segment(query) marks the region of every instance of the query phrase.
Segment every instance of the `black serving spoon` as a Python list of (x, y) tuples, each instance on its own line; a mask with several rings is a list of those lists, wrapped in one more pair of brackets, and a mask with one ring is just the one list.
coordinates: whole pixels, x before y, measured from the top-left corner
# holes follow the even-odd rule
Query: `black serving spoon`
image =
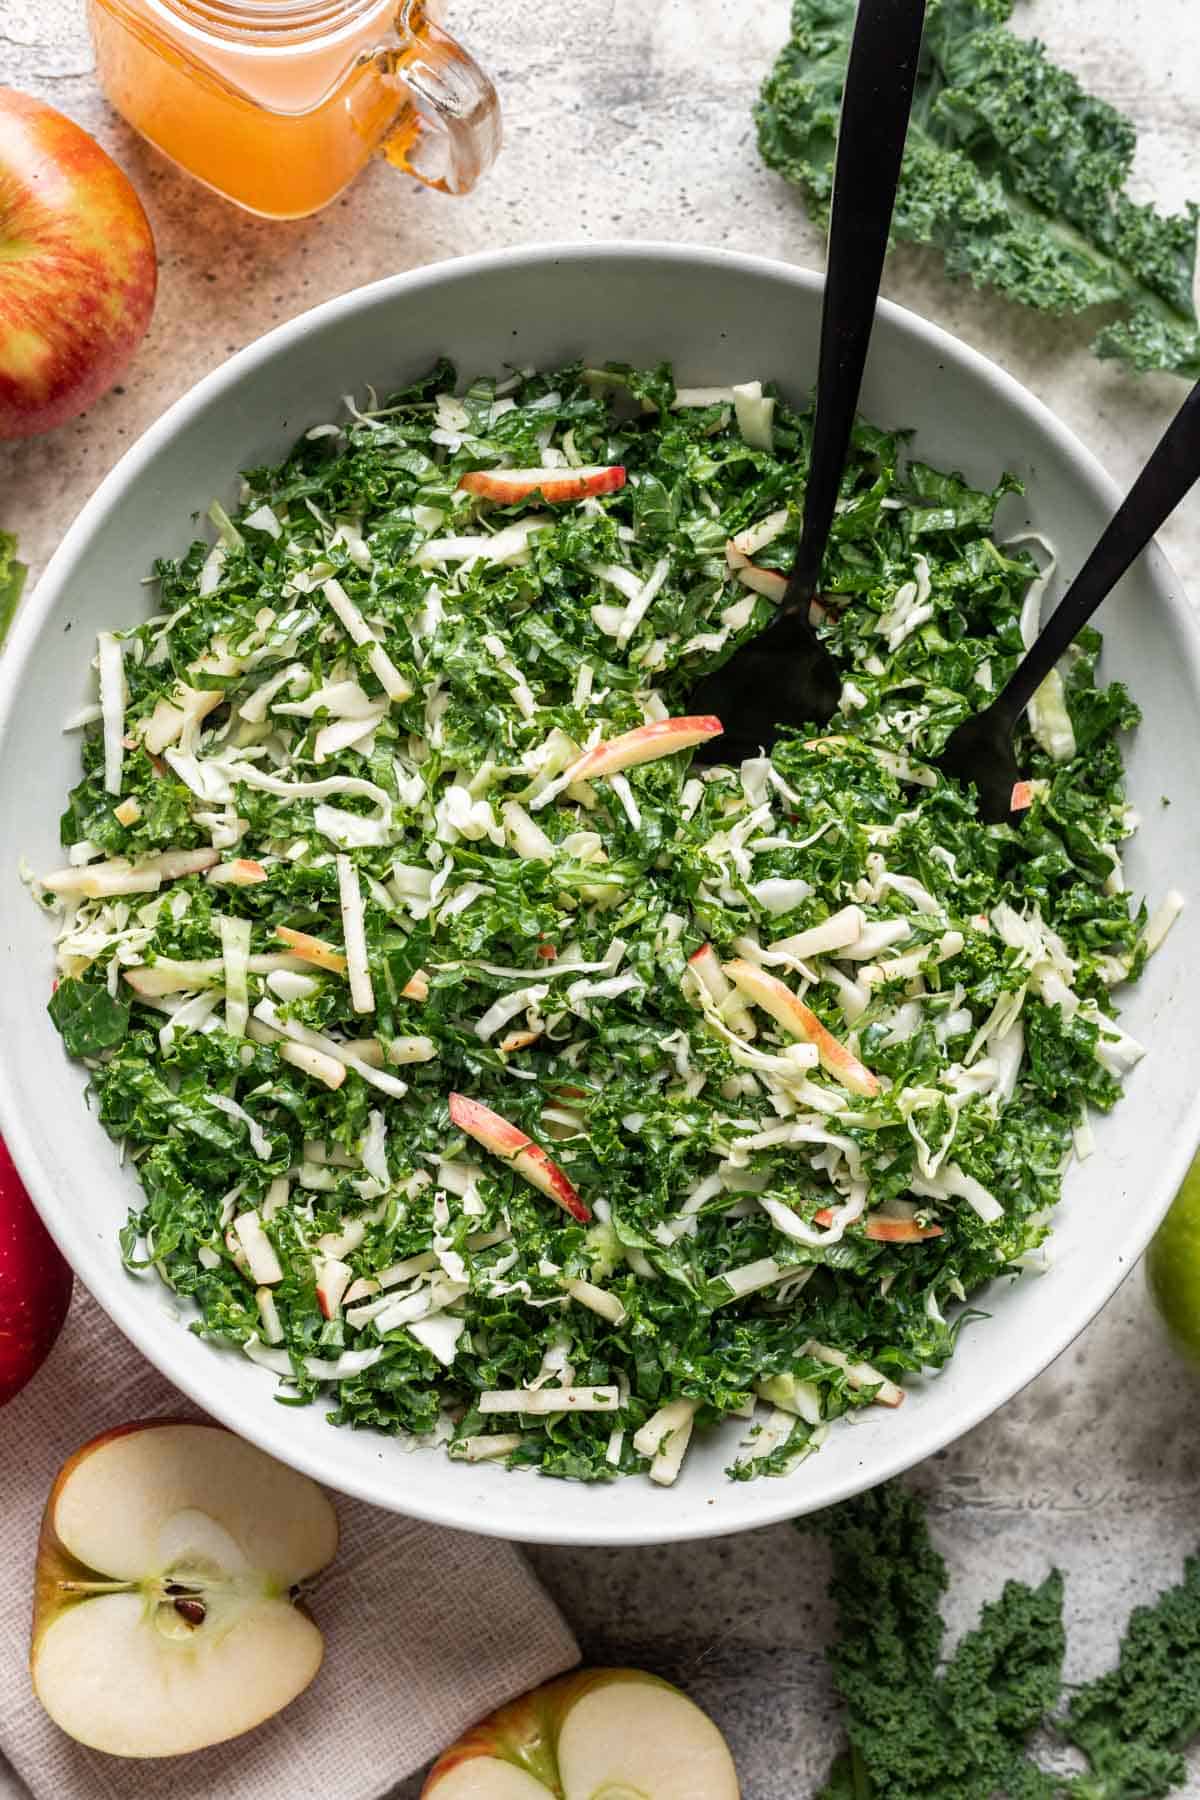
[(841, 677), (833, 658), (820, 642), (809, 620), (844, 469), (874, 318), (916, 76), (925, 9), (924, 0), (859, 0), (838, 128), (822, 317), (813, 435), (799, 552), (774, 622), (699, 683), (688, 704), (691, 712), (717, 714), (725, 733), (696, 751), (698, 761), (738, 761), (774, 743), (779, 725), (825, 724), (840, 703)]
[(1200, 477), (1200, 385), (1198, 381), (1163, 435), (1150, 458), (1047, 623), (998, 696), (983, 711), (964, 720), (953, 730), (935, 764), (942, 772), (977, 789), (980, 813), (990, 824), (1011, 820), (1014, 785), (1021, 779), (1012, 744), (1013, 729), (1037, 689), (1116, 584)]

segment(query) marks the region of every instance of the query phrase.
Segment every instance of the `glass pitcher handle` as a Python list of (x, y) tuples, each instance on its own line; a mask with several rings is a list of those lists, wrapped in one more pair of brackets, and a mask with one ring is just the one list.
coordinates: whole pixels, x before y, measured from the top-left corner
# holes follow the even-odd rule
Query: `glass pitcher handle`
[(410, 103), (379, 149), (390, 162), (440, 191), (456, 195), (466, 194), (493, 162), (501, 145), (502, 125), (499, 101), (491, 80), (465, 50), (430, 18), (423, 0), (401, 0), (394, 15), (394, 27), (400, 42), (377, 51), (377, 65), (403, 90)]

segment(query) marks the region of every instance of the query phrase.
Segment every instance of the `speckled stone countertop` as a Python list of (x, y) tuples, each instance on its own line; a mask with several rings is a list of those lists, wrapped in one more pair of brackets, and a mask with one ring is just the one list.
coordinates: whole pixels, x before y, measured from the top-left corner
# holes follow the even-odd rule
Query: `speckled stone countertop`
[[(472, 251), (546, 239), (669, 238), (751, 250), (810, 266), (820, 264), (820, 242), (794, 195), (756, 161), (749, 110), (759, 79), (786, 33), (787, 0), (738, 7), (721, 0), (455, 1), (450, 23), (494, 75), (504, 100), (508, 139), (501, 161), (473, 197), (448, 201), (377, 165), (321, 217), (274, 225), (241, 215), (183, 177), (115, 119), (94, 86), (80, 0), (0, 0), (0, 81), (43, 95), (91, 129), (125, 166), (146, 201), (161, 255), (160, 301), (148, 341), (123, 383), (78, 422), (29, 445), (0, 445), (0, 524), (16, 528), (36, 569), (110, 465), (167, 404), (236, 348), (320, 300), (385, 274)], [(1007, 1409), (916, 1472), (957, 1582), (950, 1626), (957, 1629), (1007, 1574), (1039, 1578), (1053, 1561), (1067, 1571), (1072, 1675), (1093, 1672), (1110, 1653), (1128, 1606), (1170, 1579), (1200, 1537), (1196, 1383), (1159, 1338), (1138, 1271), (1075, 1346)], [(786, 1526), (697, 1545), (623, 1551), (536, 1550), (532, 1560), (577, 1629), (588, 1659), (642, 1663), (682, 1682), (729, 1732), (748, 1800), (803, 1800), (823, 1774), (836, 1739), (835, 1710), (822, 1659), (828, 1624), (823, 1551)], [(1200, 191), (1200, 10), (1189, 0), (1038, 0), (1017, 10), (1018, 29), (1039, 33), (1094, 91), (1123, 105), (1140, 125), (1139, 193), (1172, 208)], [(892, 261), (884, 291), (947, 326), (1014, 372), (1080, 433), (1120, 482), (1130, 481), (1184, 391), (1171, 377), (1135, 379), (1090, 357), (1087, 325), (1048, 321), (946, 284), (923, 254), (904, 251)], [(1200, 599), (1200, 501), (1194, 497), (1161, 540)], [(0, 1797), (19, 1793), (0, 1768)]]

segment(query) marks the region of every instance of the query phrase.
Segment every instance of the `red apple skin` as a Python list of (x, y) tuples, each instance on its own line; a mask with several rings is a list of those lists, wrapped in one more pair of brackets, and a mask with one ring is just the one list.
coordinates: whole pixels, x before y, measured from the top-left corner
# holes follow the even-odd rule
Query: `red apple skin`
[(73, 1286), (73, 1275), (36, 1212), (18, 1176), (6, 1146), (0, 1140), (0, 1407), (13, 1398), (36, 1373), (56, 1340), (68, 1310)]
[(0, 86), (0, 330), (0, 439), (24, 438), (50, 430), (81, 413), (113, 385), (143, 338), (154, 306), (158, 270), (154, 241), (144, 210), (129, 180), (102, 148), (72, 120), (34, 98)]
[(557, 1774), (557, 1745), (565, 1715), (594, 1688), (629, 1682), (662, 1687), (674, 1692), (670, 1684), (649, 1673), (629, 1668), (601, 1668), (577, 1670), (519, 1697), (478, 1723), (442, 1754), (428, 1774), (420, 1800), (431, 1800), (443, 1780), (459, 1765), (482, 1757), (511, 1762), (544, 1784), (551, 1795), (560, 1792)]

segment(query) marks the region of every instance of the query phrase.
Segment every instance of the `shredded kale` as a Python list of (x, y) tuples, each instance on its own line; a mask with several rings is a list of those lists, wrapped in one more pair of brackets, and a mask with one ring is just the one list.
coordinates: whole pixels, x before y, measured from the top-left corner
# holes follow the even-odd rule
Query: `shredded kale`
[(1183, 1582), (1132, 1613), (1123, 1638), (1116, 1668), (1074, 1692), (1060, 1729), (1087, 1758), (1091, 1769), (1070, 1790), (1080, 1800), (1153, 1800), (1186, 1783), (1188, 1773), (1182, 1750), (1200, 1733), (1200, 1555), (1185, 1560)]
[(81, 1057), (93, 1057), (119, 1044), (128, 1030), (130, 1007), (124, 999), (111, 997), (103, 982), (81, 975), (77, 978), (59, 981), (51, 998), (48, 1009), (70, 1055)]
[[(1053, 1570), (1037, 1588), (1010, 1580), (946, 1660), (940, 1605), (950, 1586), (944, 1560), (931, 1542), (922, 1501), (898, 1484), (889, 1484), (798, 1524), (828, 1537), (834, 1562), (830, 1593), (837, 1606), (837, 1638), (829, 1653), (836, 1686), (846, 1708), (849, 1746), (836, 1760), (819, 1800), (1025, 1800), (1153, 1800), (1184, 1784), (1188, 1774), (1182, 1751), (1200, 1730), (1200, 1557), (1186, 1560), (1184, 1582), (1131, 1614), (1115, 1669), (1075, 1691), (1060, 1712), (1064, 1650), (1063, 1578)], [(1052, 1773), (1034, 1761), (1029, 1746), (1034, 1731), (1065, 1740), (1085, 1755), (1089, 1766), (1083, 1774)]]
[[(1042, 45), (1007, 30), (1013, 0), (931, 0), (893, 226), (894, 237), (940, 250), (947, 274), (1048, 313), (1074, 313), (1105, 306), (1116, 313), (1093, 344), (1099, 356), (1122, 360), (1136, 371), (1167, 369), (1193, 380), (1200, 375), (1200, 337), (1193, 296), (1197, 207), (1167, 217), (1125, 194), (1136, 145), (1135, 127), (1119, 111), (1087, 93), (1072, 74), (1050, 62)], [(769, 165), (801, 188), (815, 217), (824, 220), (830, 200), (837, 121), (855, 9), (854, 0), (793, 0), (791, 38), (766, 81), (756, 111), (759, 149)]]
[[(121, 637), (125, 691), (120, 795), (107, 787), (103, 729), (89, 726), (61, 829), (70, 862), (38, 892), (61, 911), (54, 1017), (70, 1053), (88, 1058), (98, 1114), (142, 1183), (122, 1249), (130, 1266), (154, 1265), (206, 1336), (267, 1361), (288, 1403), (335, 1394), (335, 1422), (426, 1437), (564, 1478), (602, 1481), (649, 1467), (634, 1438), (662, 1406), (681, 1403), (699, 1430), (763, 1402), (731, 1474), (780, 1475), (818, 1446), (831, 1421), (948, 1359), (990, 1281), (1019, 1274), (1048, 1233), (1075, 1127), (1090, 1106), (1108, 1107), (1139, 1048), (1115, 1024), (1113, 989), (1142, 966), (1145, 913), (1119, 888), (1120, 844), (1130, 831), (1117, 737), (1138, 716), (1123, 688), (1099, 686), (1094, 634), (1063, 665), (1075, 754), (1058, 761), (1028, 732), (1019, 745), (1034, 799), (1018, 827), (992, 827), (926, 760), (1015, 665), (1034, 560), (994, 523), (1010, 479), (985, 492), (905, 457), (902, 436), (858, 425), (825, 570), (822, 631), (845, 676), (842, 710), (823, 738), (792, 732), (766, 757), (695, 774), (683, 753), (628, 767), (624, 779), (546, 788), (588, 745), (686, 711), (692, 686), (772, 616), (726, 551), (733, 536), (759, 526), (758, 577), (787, 569), (799, 528), (812, 419), (777, 396), (770, 451), (743, 442), (728, 397), (679, 407), (670, 369), (566, 369), (456, 387), (444, 364), (419, 383), (302, 437), (280, 467), (247, 471), (242, 505), (210, 514), (218, 536), (157, 567), (157, 613)], [(848, 1091), (771, 1019), (707, 1001), (690, 960), (707, 942), (718, 964), (761, 955), (879, 1081), (875, 1097)], [(542, 466), (622, 466), (625, 486), (581, 503), (480, 501), (458, 485), (467, 471)], [(575, 1217), (450, 1121), (452, 1092), (487, 1105), (555, 1162), (592, 1217)], [(497, 1415), (483, 1397), (532, 1385), (604, 1389), (606, 1410)], [(346, 979), (340, 855), (359, 891), (372, 1004), (360, 1012)], [(831, 955), (771, 951), (848, 908), (862, 942)], [(331, 578), (371, 627), (368, 641), (348, 636), (324, 588)], [(262, 1231), (274, 1261), (251, 1263), (238, 1228)], [(296, 932), (322, 940), (333, 966), (293, 953)], [(660, 583), (639, 619), (625, 610), (653, 576)], [(249, 933), (243, 970), (226, 952)]]

